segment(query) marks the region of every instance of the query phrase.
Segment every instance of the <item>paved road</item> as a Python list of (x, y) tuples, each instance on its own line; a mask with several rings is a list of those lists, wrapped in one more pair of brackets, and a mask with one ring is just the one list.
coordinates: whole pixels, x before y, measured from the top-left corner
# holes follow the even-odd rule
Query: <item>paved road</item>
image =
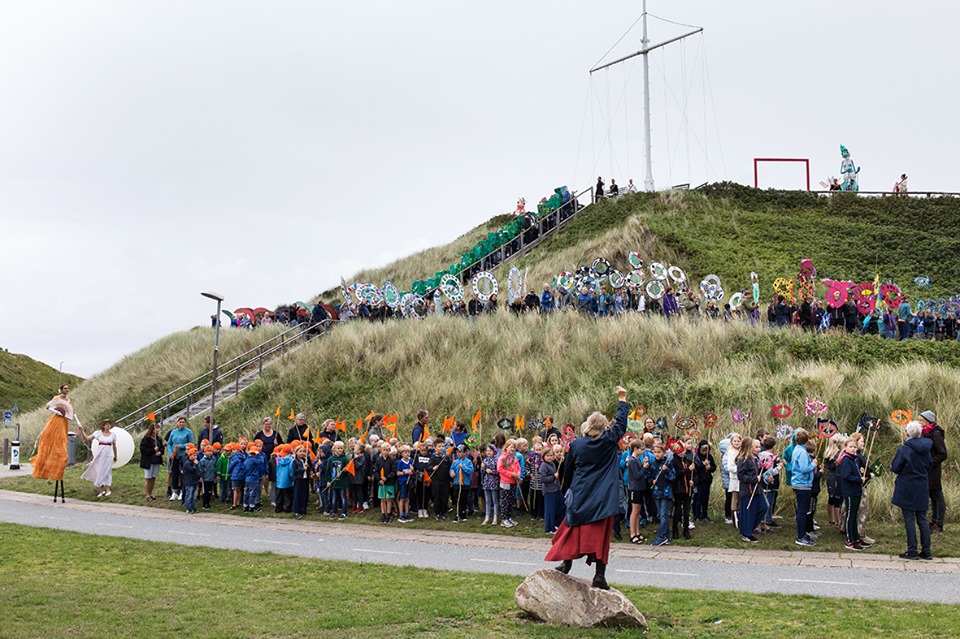
[[(491, 535), (459, 534), (455, 531), (417, 531), (329, 522), (302, 522), (208, 514), (190, 515), (135, 506), (77, 501), (54, 505), (44, 496), (0, 491), (0, 521), (30, 526), (198, 546), (251, 551), (269, 551), (285, 555), (430, 568), (524, 575), (547, 565), (542, 561), (549, 540), (513, 538)], [(675, 587), (782, 593), (908, 601), (960, 603), (960, 559), (934, 562), (907, 562), (883, 557), (859, 555), (852, 561), (837, 553), (778, 553), (754, 551), (667, 548), (662, 551), (615, 547), (607, 578), (613, 583), (671, 588)], [(574, 576), (592, 577), (592, 570), (577, 561)], [(804, 561), (816, 560), (825, 566), (803, 565)]]

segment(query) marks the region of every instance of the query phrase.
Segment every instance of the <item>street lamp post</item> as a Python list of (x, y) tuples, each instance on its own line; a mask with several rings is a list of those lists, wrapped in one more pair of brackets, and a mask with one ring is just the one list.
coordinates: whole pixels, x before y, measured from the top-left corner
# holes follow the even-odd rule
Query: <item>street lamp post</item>
[(210, 425), (208, 433), (209, 440), (212, 445), (213, 437), (213, 425), (216, 423), (215, 418), (215, 402), (217, 390), (219, 336), (221, 305), (223, 301), (223, 297), (213, 292), (202, 292), (201, 295), (217, 302), (217, 308), (214, 325), (215, 329), (215, 337), (213, 363), (213, 373), (210, 418)]

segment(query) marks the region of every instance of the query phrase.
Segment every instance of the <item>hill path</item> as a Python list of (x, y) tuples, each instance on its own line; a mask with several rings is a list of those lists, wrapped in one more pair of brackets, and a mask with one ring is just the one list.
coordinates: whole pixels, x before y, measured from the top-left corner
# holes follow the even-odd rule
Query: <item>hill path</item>
[[(550, 544), (549, 538), (533, 539), (451, 531), (412, 531), (397, 525), (377, 527), (344, 523), (266, 519), (202, 513), (194, 515), (105, 502), (74, 501), (53, 505), (51, 497), (0, 490), (0, 521), (93, 534), (249, 551), (268, 551), (295, 556), (429, 568), (525, 575), (547, 565), (542, 560)], [(684, 547), (623, 547), (614, 544), (608, 578), (615, 583), (673, 588), (677, 587), (864, 598), (905, 601), (960, 603), (960, 558), (937, 559), (931, 562), (908, 562), (894, 557), (833, 552), (795, 552)], [(574, 576), (589, 577), (593, 572), (581, 562), (576, 562)]]

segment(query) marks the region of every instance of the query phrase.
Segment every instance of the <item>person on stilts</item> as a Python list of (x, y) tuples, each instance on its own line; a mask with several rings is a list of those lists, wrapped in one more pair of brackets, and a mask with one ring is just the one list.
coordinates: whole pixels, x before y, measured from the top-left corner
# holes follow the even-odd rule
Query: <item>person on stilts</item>
[(562, 486), (566, 493), (566, 517), (552, 538), (552, 546), (544, 561), (562, 561), (555, 569), (566, 574), (570, 572), (573, 560), (585, 557), (587, 564), (596, 563), (592, 586), (603, 590), (610, 589), (604, 576), (609, 558), (610, 542), (615, 517), (619, 512), (618, 483), (622, 481), (619, 466), (619, 442), (626, 432), (629, 409), (626, 400), (626, 389), (617, 386), (618, 406), (616, 418), (613, 424), (600, 412), (592, 413), (581, 426), (582, 436), (573, 441), (564, 460)]

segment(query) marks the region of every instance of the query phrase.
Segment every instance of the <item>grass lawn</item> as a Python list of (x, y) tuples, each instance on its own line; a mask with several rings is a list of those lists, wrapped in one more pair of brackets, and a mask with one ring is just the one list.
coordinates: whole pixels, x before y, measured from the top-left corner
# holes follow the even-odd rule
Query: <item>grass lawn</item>
[[(0, 524), (2, 538), (0, 594), (7, 614), (0, 627), (0, 637), (114, 637), (121, 628), (125, 638), (169, 636), (188, 637), (384, 637), (393, 636), (442, 637), (640, 637), (641, 632), (584, 631), (541, 624), (527, 619), (512, 601), (520, 577), (311, 560), (264, 553), (235, 552)], [(936, 604), (905, 604), (864, 601), (629, 587), (622, 590), (648, 618), (650, 637), (856, 637), (949, 636), (960, 623), (960, 606)]]
[[(792, 494), (786, 491), (777, 510), (782, 516), (780, 530), (761, 537), (756, 547), (763, 549), (808, 552), (841, 551), (844, 540), (840, 532), (826, 525), (825, 500), (821, 500), (818, 517), (823, 534), (816, 547), (808, 549), (794, 545), (794, 504)], [(143, 500), (142, 471), (132, 463), (114, 472), (114, 484), (109, 502), (146, 506), (152, 508), (183, 510), (180, 503), (168, 501), (163, 495), (166, 478), (162, 470), (158, 481), (157, 500), (148, 505)], [(464, 523), (437, 522), (433, 519), (416, 519), (410, 524), (389, 524), (410, 529), (439, 529), (545, 539), (542, 522), (533, 522), (523, 513), (517, 517), (519, 525), (511, 529), (480, 525), (482, 517), (474, 517)], [(692, 540), (677, 539), (673, 545), (733, 548), (745, 547), (734, 527), (722, 523), (722, 504), (714, 498), (715, 507), (710, 511), (715, 523), (699, 524), (692, 532)], [(868, 521), (867, 534), (877, 540), (877, 544), (865, 552), (878, 554), (897, 555), (905, 550), (905, 534), (901, 523)], [(67, 470), (65, 477), (67, 498), (97, 501), (95, 490), (89, 482), (79, 479), (84, 467), (80, 465)], [(0, 489), (53, 495), (53, 483), (26, 477), (0, 479)], [(933, 536), (933, 553), (940, 557), (960, 557), (960, 539), (950, 530)], [(211, 512), (234, 514), (239, 517), (271, 517), (291, 519), (290, 513), (277, 514), (269, 506), (258, 514), (245, 514), (241, 511), (229, 511), (216, 500)], [(372, 509), (364, 514), (348, 516), (348, 523), (378, 526), (379, 512)], [(329, 517), (318, 516), (315, 506), (308, 510), (307, 519), (331, 521)], [(655, 528), (648, 526), (643, 532), (651, 542), (655, 534)], [(625, 531), (623, 544), (628, 544), (629, 535)], [(719, 498), (719, 488), (715, 487), (713, 497)]]

